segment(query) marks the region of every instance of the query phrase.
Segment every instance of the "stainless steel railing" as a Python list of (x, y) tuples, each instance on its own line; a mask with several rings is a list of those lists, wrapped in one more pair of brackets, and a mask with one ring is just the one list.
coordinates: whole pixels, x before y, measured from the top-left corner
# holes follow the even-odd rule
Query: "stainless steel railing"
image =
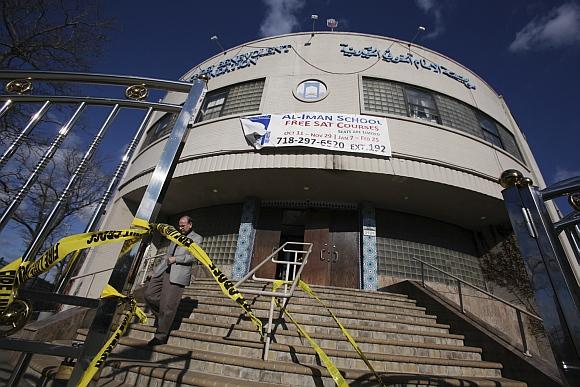
[[(242, 294), (251, 294), (261, 296), (270, 296), (271, 300), (264, 344), (263, 360), (268, 360), (269, 351), (271, 340), (275, 300), (276, 297), (284, 299), (284, 301), (280, 315), (287, 306), (293, 294), (300, 279), (301, 274), (307, 262), (312, 249), (312, 243), (296, 242), (286, 242), (263, 260), (247, 274), (234, 285)], [(285, 267), (283, 291), (269, 291), (246, 288), (239, 288), (250, 278), (259, 282), (274, 283), (276, 279), (258, 277), (254, 274), (268, 262), (285, 265)], [(288, 253), (294, 256), (292, 260), (282, 260), (276, 259), (279, 252)], [(290, 281), (292, 281), (289, 289), (288, 286)], [(292, 273), (292, 278), (289, 274)]]
[(521, 336), (523, 348), (523, 354), (527, 356), (532, 356), (529, 350), (524, 326), (522, 318), (522, 314), (541, 322), (543, 321), (540, 317), (526, 310), (500, 298), (487, 291), (457, 277), (433, 265), (416, 258), (411, 257), (411, 259), (420, 262), (421, 270), (421, 282), (423, 287), (427, 287), (425, 280), (425, 271), (424, 267), (427, 266), (449, 277), (453, 278), (456, 282), (458, 289), (460, 311), (465, 314), (466, 313), (464, 300), (463, 299), (462, 284), (480, 292), (497, 301), (514, 309), (517, 317), (519, 330)]

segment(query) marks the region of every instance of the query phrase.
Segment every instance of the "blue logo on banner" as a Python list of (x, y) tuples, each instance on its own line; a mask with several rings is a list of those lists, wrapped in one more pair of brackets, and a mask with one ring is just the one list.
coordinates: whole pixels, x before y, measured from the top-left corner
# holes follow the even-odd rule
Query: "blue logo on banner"
[(254, 123), (261, 124), (265, 132), (262, 136), (261, 134), (260, 143), (263, 145), (268, 142), (270, 137), (270, 133), (268, 130), (271, 118), (271, 115), (265, 115), (261, 116), (258, 116), (246, 118), (250, 121)]

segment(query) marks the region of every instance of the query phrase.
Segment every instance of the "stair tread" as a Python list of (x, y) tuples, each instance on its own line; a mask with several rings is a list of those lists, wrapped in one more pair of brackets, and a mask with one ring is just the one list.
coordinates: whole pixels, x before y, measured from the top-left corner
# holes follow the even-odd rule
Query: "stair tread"
[[(171, 336), (201, 341), (207, 341), (220, 344), (245, 346), (259, 349), (263, 349), (263, 343), (254, 340), (230, 338), (204, 333), (183, 331), (174, 331)], [(369, 351), (363, 351), (369, 360), (384, 361), (415, 362), (418, 359), (422, 359), (417, 363), (426, 364), (442, 364), (446, 360), (454, 360), (443, 358), (433, 358), (426, 356), (414, 356), (391, 354), (386, 354)], [(313, 354), (315, 353), (309, 345), (294, 345), (272, 342), (269, 347), (274, 350), (288, 352), (291, 350), (296, 353)], [(354, 359), (359, 359), (358, 355), (353, 349), (346, 350), (329, 348), (321, 346), (328, 356), (342, 357)], [(469, 352), (481, 353), (480, 348), (469, 348), (459, 346), (451, 349), (431, 348), (446, 351)], [(132, 329), (150, 333), (154, 333), (155, 329), (147, 326), (139, 325)], [(501, 368), (501, 363), (486, 362), (485, 368)], [(466, 362), (482, 362), (482, 360), (466, 360), (456, 359)]]
[[(396, 333), (413, 335), (418, 336), (449, 338), (459, 340), (463, 340), (464, 336), (453, 334), (446, 334), (435, 332), (389, 329), (385, 329), (380, 332), (389, 333)], [(199, 320), (194, 318), (182, 319), (182, 322), (197, 324), (202, 324), (208, 326), (222, 327), (227, 329), (231, 329), (231, 324), (212, 321)], [(385, 339), (383, 340), (374, 338), (354, 335), (353, 337), (358, 341), (379, 344), (391, 340)], [(256, 332), (255, 327), (249, 322), (244, 321), (236, 326), (236, 330), (242, 330), (250, 332)], [(344, 338), (343, 334), (331, 335), (314, 332), (308, 332), (312, 337), (316, 338), (316, 337), (333, 339), (334, 338)], [(299, 336), (298, 331), (293, 328), (293, 325), (289, 325), (293, 329), (291, 330), (280, 329), (275, 332), (276, 335), (286, 335)], [(427, 346), (434, 345), (447, 345), (452, 346), (449, 344), (423, 343), (419, 342), (405, 341), (400, 340), (400, 342), (415, 346), (416, 345), (423, 345)], [(337, 325), (332, 325), (334, 329)], [(347, 326), (344, 327), (348, 330)]]
[[(377, 339), (370, 337), (356, 336), (349, 331), (357, 343), (380, 344), (385, 345), (404, 346), (430, 349), (462, 351), (467, 352), (482, 353), (481, 348), (461, 345), (446, 344), (387, 339)], [(217, 321), (208, 321), (188, 318), (182, 320), (182, 322), (191, 323), (207, 326), (223, 328), (231, 330), (233, 325), (226, 323), (221, 323)], [(311, 337), (315, 339), (345, 341), (344, 335), (340, 334), (326, 334), (314, 332), (308, 332)], [(280, 329), (275, 331), (275, 337), (284, 336), (290, 336), (299, 337), (300, 335), (297, 330), (284, 330)], [(238, 325), (232, 330), (248, 332), (256, 332), (255, 327), (248, 322), (245, 326)], [(429, 336), (429, 332), (421, 332), (416, 335)], [(135, 324), (135, 326), (140, 326), (152, 328), (151, 326), (140, 324)], [(450, 333), (449, 338), (455, 338), (459, 335), (451, 335)], [(408, 334), (409, 330), (403, 333)]]
[[(392, 361), (404, 363), (412, 363), (438, 365), (445, 365), (461, 367), (481, 368), (490, 369), (502, 369), (501, 363), (490, 362), (481, 360), (473, 361), (474, 360), (444, 359), (399, 355), (391, 355), (375, 354), (383, 361)], [(205, 355), (210, 357), (215, 356), (221, 358), (220, 362), (225, 363), (225, 357), (235, 362), (241, 360), (255, 361), (264, 362), (260, 359), (252, 359), (229, 354), (214, 353), (209, 351), (195, 350), (197, 356)], [(154, 347), (156, 351), (159, 348), (165, 348), (171, 351), (171, 354), (182, 357), (187, 356), (193, 356), (191, 349), (179, 347), (171, 344), (165, 344)], [(121, 338), (120, 343), (126, 345), (134, 347), (135, 346), (143, 348), (146, 341), (129, 336), (125, 336)], [(328, 355), (332, 357), (341, 353), (349, 354), (350, 351), (331, 350), (334, 355)], [(302, 350), (306, 353), (312, 351), (310, 347), (303, 346), (299, 348), (299, 346), (292, 346)], [(178, 332), (180, 336), (188, 336), (188, 332)], [(358, 354), (356, 357), (353, 351), (352, 358), (358, 359)], [(278, 362), (274, 363), (293, 364), (295, 363)], [(263, 344), (259, 343), (259, 347), (262, 348)], [(368, 355), (373, 357), (373, 354)]]
[[(430, 319), (436, 319), (436, 316), (426, 314), (425, 308), (418, 307), (414, 306), (410, 307), (402, 307), (394, 305), (379, 305), (386, 308), (395, 309), (390, 311), (384, 309), (372, 307), (366, 307), (363, 305), (374, 305), (369, 303), (350, 303), (350, 306), (338, 306), (326, 303), (329, 308), (345, 310), (363, 311), (366, 312), (390, 314), (396, 314), (410, 316), (422, 317)], [(205, 304), (212, 304), (227, 305), (231, 302), (229, 298), (222, 294), (216, 299), (215, 295), (205, 295), (184, 293), (183, 301), (190, 302), (197, 301), (198, 303)], [(310, 298), (299, 298), (293, 297), (288, 305), (295, 306), (311, 307), (316, 306), (322, 309), (325, 308), (316, 301)], [(269, 309), (270, 298), (257, 299), (257, 302), (267, 304)], [(313, 301), (311, 302), (303, 302), (305, 301)], [(259, 307), (263, 309), (264, 307)]]
[[(405, 303), (415, 303), (415, 300), (409, 299), (407, 295), (389, 292), (379, 292), (372, 290), (324, 286), (313, 285), (309, 285), (312, 290), (321, 298), (323, 298), (327, 295), (331, 295), (334, 297), (338, 294), (351, 296), (355, 298), (399, 301)], [(194, 289), (203, 287), (211, 289), (220, 289), (214, 280), (202, 279), (197, 279), (186, 287), (186, 291), (189, 289)], [(263, 288), (267, 290), (271, 290), (271, 286), (269, 285), (264, 286), (264, 282), (249, 282), (241, 285), (238, 289), (248, 288), (253, 289)], [(299, 289), (297, 294), (309, 297), (311, 297)]]
[[(234, 378), (179, 368), (174, 368), (166, 365), (154, 364), (150, 362), (136, 361), (117, 361), (113, 359), (108, 361), (109, 365), (116, 363), (114, 367), (116, 372), (135, 372), (152, 376), (165, 381), (170, 381), (185, 385), (204, 387), (279, 387), (285, 385), (257, 381), (243, 380), (238, 378)], [(108, 387), (112, 385), (99, 382), (97, 386)]]
[[(342, 322), (345, 327), (352, 326), (353, 323), (345, 323), (341, 320), (347, 319), (380, 323), (385, 323), (398, 324), (406, 326), (418, 326), (436, 328), (443, 330), (447, 330), (451, 327), (447, 324), (443, 324), (427, 321), (411, 321), (402, 319), (374, 316), (366, 316), (359, 318), (353, 315), (344, 314), (334, 311), (335, 315)], [(197, 314), (218, 315), (237, 318), (245, 314), (237, 305), (232, 302), (230, 311), (217, 311), (210, 308), (195, 308), (191, 310), (192, 314), (199, 313)], [(299, 323), (306, 325), (310, 325), (325, 326), (330, 325), (335, 326), (334, 322), (330, 323), (326, 323), (317, 321), (306, 321), (299, 316), (307, 313), (292, 311), (290, 305), (289, 310)], [(326, 311), (315, 314), (318, 316), (327, 317), (330, 322), (332, 318)], [(363, 326), (367, 330), (380, 330), (379, 327)], [(257, 310), (264, 311), (267, 309), (253, 308), (254, 312)], [(362, 325), (356, 325), (361, 329)]]

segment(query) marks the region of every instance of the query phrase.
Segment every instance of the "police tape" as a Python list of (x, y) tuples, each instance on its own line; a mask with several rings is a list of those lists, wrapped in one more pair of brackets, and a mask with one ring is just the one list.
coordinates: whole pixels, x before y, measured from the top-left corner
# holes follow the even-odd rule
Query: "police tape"
[(263, 339), (263, 326), (262, 321), (255, 316), (249, 303), (240, 292), (235, 287), (233, 282), (229, 280), (227, 276), (217, 267), (213, 263), (202, 248), (200, 247), (189, 238), (183, 235), (172, 226), (165, 224), (149, 224), (145, 221), (139, 219), (135, 219), (133, 225), (139, 227), (145, 227), (145, 225), (155, 230), (168, 239), (176, 244), (185, 248), (201, 263), (209, 270), (214, 279), (220, 287), (223, 293), (238, 304), (242, 308), (253, 323)]
[[(314, 350), (325, 365), (328, 371), (338, 387), (343, 387), (348, 386), (348, 384), (338, 369), (331, 360), (326, 354), (302, 327), (291, 315), (286, 308), (283, 308), (284, 313), (295, 326), (301, 335), (306, 338)], [(276, 280), (273, 285), (273, 291), (276, 291), (286, 281)], [(282, 306), (278, 298), (274, 297), (274, 299), (278, 307), (282, 309)]]
[(104, 363), (119, 341), (126, 331), (129, 325), (133, 320), (134, 316), (138, 317), (141, 323), (146, 323), (147, 317), (143, 311), (138, 307), (134, 298), (123, 295), (111, 286), (107, 284), (101, 294), (101, 298), (106, 298), (115, 297), (120, 299), (129, 306), (123, 313), (121, 321), (119, 325), (92, 360), (80, 380), (78, 386), (81, 387), (87, 386), (99, 369)]
[(125, 241), (124, 250), (125, 250), (151, 231), (147, 229), (121, 229), (123, 230), (101, 231), (77, 234), (65, 237), (61, 239), (55, 244), (42, 253), (40, 257), (34, 261), (22, 262), (22, 257), (15, 260), (0, 269), (0, 315), (4, 313), (12, 303), (15, 296), (20, 285), (29, 279), (33, 278), (47, 271), (63, 259), (70, 253), (105, 244), (110, 243)]
[(376, 371), (366, 356), (359, 347), (355, 341), (346, 329), (340, 322), (333, 312), (330, 309), (311, 289), (308, 284), (301, 280), (299, 280), (298, 286), (305, 292), (316, 299), (330, 314), (336, 323), (343, 334), (347, 339), (353, 348), (369, 369), (374, 375), (377, 380), (381, 386), (385, 386), (381, 378)]
[[(169, 225), (163, 224), (151, 224), (141, 219), (135, 218), (132, 225), (139, 228), (105, 231), (99, 231), (72, 235), (61, 239), (47, 250), (35, 261), (22, 262), (22, 257), (15, 260), (0, 269), (0, 316), (4, 313), (12, 303), (19, 286), (27, 280), (37, 276), (47, 271), (71, 253), (105, 244), (124, 241), (122, 252), (128, 251), (133, 244), (154, 230), (159, 231), (164, 237), (185, 248), (208, 269), (220, 287), (223, 293), (241, 306), (256, 327), (261, 337), (263, 337), (263, 331), (262, 322), (254, 314), (249, 304), (242, 294), (236, 289), (233, 284), (211, 260), (203, 250), (191, 240)], [(71, 259), (75, 259), (79, 256), (75, 254)]]

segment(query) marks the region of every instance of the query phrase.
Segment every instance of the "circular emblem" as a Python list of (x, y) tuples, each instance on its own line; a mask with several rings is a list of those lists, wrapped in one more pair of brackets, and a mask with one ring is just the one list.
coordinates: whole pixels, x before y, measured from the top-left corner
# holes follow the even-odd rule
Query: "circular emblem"
[(13, 80), (6, 84), (5, 89), (8, 93), (13, 93), (22, 94), (32, 90), (32, 84), (30, 80), (28, 79), (21, 79), (19, 80)]
[(325, 98), (328, 94), (328, 90), (326, 85), (321, 81), (313, 79), (309, 79), (311, 80), (306, 80), (300, 83), (293, 91), (294, 96), (298, 99), (304, 102), (316, 102), (321, 100)]
[(148, 95), (148, 90), (144, 84), (139, 84), (141, 85), (134, 85), (127, 87), (126, 91), (125, 92), (126, 97), (133, 100), (141, 100), (145, 99)]
[(6, 337), (20, 330), (29, 320), (32, 310), (30, 305), (28, 302), (15, 298), (5, 311), (0, 316), (0, 337)]

